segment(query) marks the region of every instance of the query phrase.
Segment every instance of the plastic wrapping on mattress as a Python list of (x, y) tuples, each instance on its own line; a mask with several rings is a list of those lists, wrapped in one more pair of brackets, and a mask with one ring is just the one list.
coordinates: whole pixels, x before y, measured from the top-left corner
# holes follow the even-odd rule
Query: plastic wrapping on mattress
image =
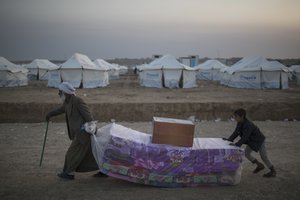
[(235, 185), (239, 183), (241, 179), (242, 163), (244, 151), (238, 147), (230, 146), (227, 141), (224, 141), (220, 138), (194, 138), (193, 147), (180, 147), (169, 145), (155, 144), (151, 143), (151, 135), (139, 132), (114, 123), (105, 126), (98, 130), (96, 135), (92, 136), (92, 143), (93, 153), (101, 171), (110, 176), (132, 182), (163, 187), (196, 187), (202, 185)]

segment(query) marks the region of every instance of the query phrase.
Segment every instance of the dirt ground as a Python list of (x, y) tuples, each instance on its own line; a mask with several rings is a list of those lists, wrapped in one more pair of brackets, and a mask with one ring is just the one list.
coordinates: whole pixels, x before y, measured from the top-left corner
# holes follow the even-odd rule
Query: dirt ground
[[(254, 166), (245, 159), (241, 183), (236, 186), (225, 187), (173, 188), (159, 188), (131, 183), (111, 178), (92, 178), (93, 173), (77, 173), (75, 181), (62, 181), (56, 175), (63, 168), (64, 155), (70, 143), (66, 133), (66, 125), (57, 121), (64, 121), (63, 116), (49, 125), (48, 138), (42, 168), (39, 167), (39, 163), (45, 131), (45, 123), (23, 123), (27, 122), (41, 122), (50, 109), (60, 104), (56, 89), (46, 87), (47, 81), (30, 81), (29, 86), (16, 88), (0, 88), (0, 199), (127, 199), (163, 199), (238, 199), (299, 199), (300, 191), (300, 121), (300, 87), (292, 83), (288, 90), (253, 90), (229, 88), (212, 81), (198, 81), (198, 88), (186, 89), (160, 89), (139, 87), (137, 76), (130, 74), (115, 80), (111, 80), (109, 87), (93, 89), (77, 89), (77, 95), (83, 98), (90, 107), (95, 119), (100, 120), (98, 127), (105, 125), (107, 121), (113, 118), (128, 127), (144, 132), (151, 133), (152, 129), (152, 122), (138, 122), (141, 121), (151, 121), (152, 115), (183, 118), (193, 115), (202, 122), (197, 122), (195, 137), (222, 137), (230, 135), (235, 126), (234, 122), (228, 121), (220, 121), (219, 117), (226, 120), (236, 107), (245, 107), (250, 117), (261, 120), (255, 122), (267, 137), (267, 148), (269, 155), (277, 170), (278, 174), (277, 178), (267, 179), (262, 177), (263, 172), (256, 175), (252, 174)], [(22, 123), (3, 123), (5, 122), (24, 122)]]
[[(95, 118), (101, 121), (110, 121), (110, 119), (116, 119), (120, 121), (150, 121), (153, 116), (160, 116), (178, 118), (187, 118), (194, 115), (197, 119), (211, 120), (220, 118), (227, 121), (233, 110), (243, 106), (248, 112), (248, 116), (255, 120), (282, 120), (287, 119), (291, 120), (295, 119), (300, 120), (300, 87), (292, 82), (289, 89), (283, 90), (276, 89), (260, 90), (229, 88), (212, 81), (198, 81), (198, 87), (189, 89), (146, 88), (139, 85), (138, 76), (130, 72), (129, 74), (121, 76), (119, 80), (111, 80), (109, 85), (103, 88), (87, 89), (77, 89), (77, 95), (84, 99), (91, 109)], [(8, 123), (15, 122), (27, 123), (30, 122), (43, 122), (46, 114), (54, 108), (59, 106), (58, 90), (54, 88), (47, 88), (47, 81), (30, 81), (28, 86), (24, 87), (8, 88), (0, 88), (0, 118), (0, 122), (4, 122)], [(65, 119), (62, 117), (57, 119), (57, 122), (61, 122)]]
[[(98, 103), (122, 103), (126, 102), (135, 103), (183, 103), (192, 102), (196, 103), (227, 102), (255, 102), (259, 103), (266, 102), (284, 102), (295, 103), (300, 100), (300, 87), (293, 82), (290, 83), (290, 88), (285, 90), (275, 89), (265, 89), (261, 90), (245, 89), (232, 88), (224, 86), (215, 81), (198, 81), (198, 87), (188, 89), (148, 88), (140, 86), (138, 80), (138, 76), (134, 74), (130, 73), (122, 76), (117, 80), (110, 80), (110, 84), (106, 87), (90, 89), (77, 89), (77, 95), (83, 97), (87, 103), (91, 104)], [(29, 81), (29, 85), (24, 87), (4, 88), (0, 88), (0, 102), (23, 103), (37, 102), (44, 103), (60, 103), (58, 96), (58, 90), (54, 88), (47, 88), (47, 81)]]
[[(59, 179), (56, 175), (62, 169), (65, 153), (70, 143), (66, 133), (66, 125), (63, 123), (50, 123), (43, 163), (40, 169), (39, 164), (45, 130), (45, 123), (0, 123), (0, 199), (103, 199), (107, 199), (111, 200), (120, 199), (132, 200), (137, 199), (160, 199), (164, 200), (168, 199), (172, 200), (183, 199), (234, 199), (238, 200), (245, 199), (268, 199), (272, 200), (277, 199), (299, 199), (300, 191), (300, 122), (266, 121), (263, 122), (255, 121), (267, 138), (266, 144), (269, 156), (277, 170), (277, 177), (268, 179), (261, 176), (268, 170), (255, 175), (251, 171), (255, 168), (247, 159), (243, 164), (242, 180), (240, 184), (235, 186), (220, 186), (192, 188), (159, 188), (131, 183), (113, 178), (96, 178), (92, 177), (93, 173), (76, 173), (74, 181), (64, 181)], [(235, 122), (227, 122), (203, 121), (196, 124), (195, 137), (222, 137), (230, 135), (235, 126)], [(137, 123), (121, 122), (122, 125), (144, 132), (151, 133), (152, 127), (152, 122), (143, 122)], [(98, 128), (106, 124), (104, 123), (99, 123)], [(258, 158), (259, 154), (253, 154)]]

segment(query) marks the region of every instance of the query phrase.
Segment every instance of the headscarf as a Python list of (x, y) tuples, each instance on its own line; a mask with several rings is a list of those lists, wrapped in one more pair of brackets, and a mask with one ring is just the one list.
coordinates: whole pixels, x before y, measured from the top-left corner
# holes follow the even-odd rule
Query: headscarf
[(66, 82), (62, 82), (59, 86), (58, 89), (67, 94), (74, 95), (75, 95), (75, 89), (70, 83)]

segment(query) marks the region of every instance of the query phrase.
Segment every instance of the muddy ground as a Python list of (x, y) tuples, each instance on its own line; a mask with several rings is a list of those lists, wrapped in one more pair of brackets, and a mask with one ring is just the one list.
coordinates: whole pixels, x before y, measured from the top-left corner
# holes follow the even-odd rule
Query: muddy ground
[[(267, 170), (255, 175), (252, 172), (254, 167), (247, 159), (243, 164), (242, 180), (240, 184), (235, 186), (222, 186), (191, 188), (159, 188), (131, 183), (113, 178), (95, 178), (91, 176), (95, 173), (77, 173), (74, 181), (64, 181), (59, 179), (56, 175), (62, 169), (65, 153), (70, 143), (66, 133), (66, 125), (63, 123), (50, 123), (43, 163), (40, 169), (39, 164), (45, 130), (45, 123), (0, 123), (0, 199), (80, 199), (107, 199), (111, 200), (122, 199), (130, 200), (139, 199), (173, 200), (182, 199), (206, 199), (210, 200), (221, 199), (234, 199), (238, 200), (245, 199), (267, 199), (271, 200), (276, 199), (299, 199), (300, 191), (300, 122), (266, 121), (255, 121), (267, 138), (266, 146), (271, 160), (277, 169), (277, 177), (268, 179), (261, 177)], [(203, 121), (196, 124), (195, 137), (222, 137), (230, 135), (235, 126), (235, 122), (227, 122)], [(144, 132), (151, 133), (152, 127), (151, 122), (129, 123), (131, 122), (121, 122), (122, 125)], [(99, 123), (99, 128), (107, 123)], [(253, 154), (258, 158), (259, 154)]]

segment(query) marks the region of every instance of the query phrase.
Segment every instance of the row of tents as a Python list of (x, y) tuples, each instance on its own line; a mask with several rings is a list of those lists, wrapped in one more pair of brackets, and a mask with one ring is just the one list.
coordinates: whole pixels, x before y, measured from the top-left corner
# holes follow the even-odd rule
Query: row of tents
[(293, 66), (289, 68), (277, 61), (269, 61), (261, 56), (246, 57), (229, 67), (216, 60), (209, 60), (199, 65), (192, 68), (186, 66), (178, 62), (174, 56), (166, 55), (151, 62), (151, 63), (142, 65), (137, 67), (139, 73), (140, 85), (147, 87), (153, 87), (160, 88), (164, 87), (171, 88), (178, 88), (181, 86), (184, 88), (188, 88), (197, 87), (196, 80), (210, 80), (217, 81), (226, 86), (238, 88), (260, 89), (275, 88), (285, 89), (289, 87), (288, 84), (289, 79), (293, 72), (297, 79), (299, 85), (300, 83), (300, 66)]
[[(74, 87), (79, 88), (79, 87), (88, 88), (104, 87), (109, 84), (109, 80), (114, 79), (118, 79), (120, 74), (124, 74), (127, 73), (128, 69), (127, 67), (109, 63), (102, 59), (96, 59), (93, 63), (86, 55), (75, 53), (73, 56), (59, 66), (45, 59), (35, 59), (29, 64), (22, 66), (16, 65), (1, 57), (1, 65), (3, 69), (7, 65), (7, 75), (1, 74), (1, 87), (8, 86), (20, 86), (27, 85), (28, 80), (48, 80), (48, 87), (57, 87), (62, 81), (66, 81), (71, 83)], [(16, 73), (17, 68), (19, 73)]]
[(270, 61), (260, 56), (253, 57), (246, 57), (242, 59), (230, 67), (228, 67), (219, 62), (215, 60), (210, 60), (196, 67), (199, 71), (197, 78), (200, 80), (211, 80), (220, 81), (221, 84), (231, 87), (240, 88), (260, 89), (271, 88), (279, 88), (284, 89), (288, 88), (288, 81), (292, 71), (287, 67), (277, 61)]
[[(209, 80), (218, 81), (222, 84), (230, 87), (258, 89), (269, 88), (279, 88), (283, 89), (288, 88), (288, 80), (292, 72), (297, 80), (297, 84), (300, 85), (300, 65), (295, 65), (288, 68), (276, 61), (269, 61), (261, 56), (251, 57), (246, 57), (229, 67), (216, 60), (209, 60), (193, 68), (186, 66), (181, 63), (172, 55), (166, 55), (155, 60), (148, 64), (141, 65), (137, 67), (139, 75), (140, 86), (160, 88), (164, 87), (171, 88), (190, 88), (197, 87), (197, 80)], [(64, 63), (58, 66), (47, 60), (36, 59), (25, 67), (15, 64), (0, 56), (0, 87), (5, 87), (24, 86), (28, 84), (27, 76), (31, 79), (48, 80), (48, 87), (57, 87), (63, 81), (68, 81), (75, 87), (92, 88), (108, 86), (110, 79), (117, 79), (120, 74), (127, 73), (128, 68), (109, 63), (101, 59), (96, 59), (93, 63), (87, 56), (76, 53)]]
[[(127, 67), (109, 63), (102, 59), (96, 59), (94, 62), (90, 60), (88, 56), (76, 53), (66, 61), (59, 66), (52, 64), (46, 60), (34, 60), (30, 65), (26, 66), (29, 70), (29, 74), (33, 75), (33, 77), (42, 80), (48, 80), (48, 87), (57, 87), (63, 81), (69, 82), (73, 87), (78, 88), (80, 87), (85, 88), (91, 88), (104, 87), (108, 85), (110, 80), (114, 79), (118, 79), (120, 74), (124, 74), (127, 73), (128, 69)], [(45, 67), (48, 70), (44, 70)]]

